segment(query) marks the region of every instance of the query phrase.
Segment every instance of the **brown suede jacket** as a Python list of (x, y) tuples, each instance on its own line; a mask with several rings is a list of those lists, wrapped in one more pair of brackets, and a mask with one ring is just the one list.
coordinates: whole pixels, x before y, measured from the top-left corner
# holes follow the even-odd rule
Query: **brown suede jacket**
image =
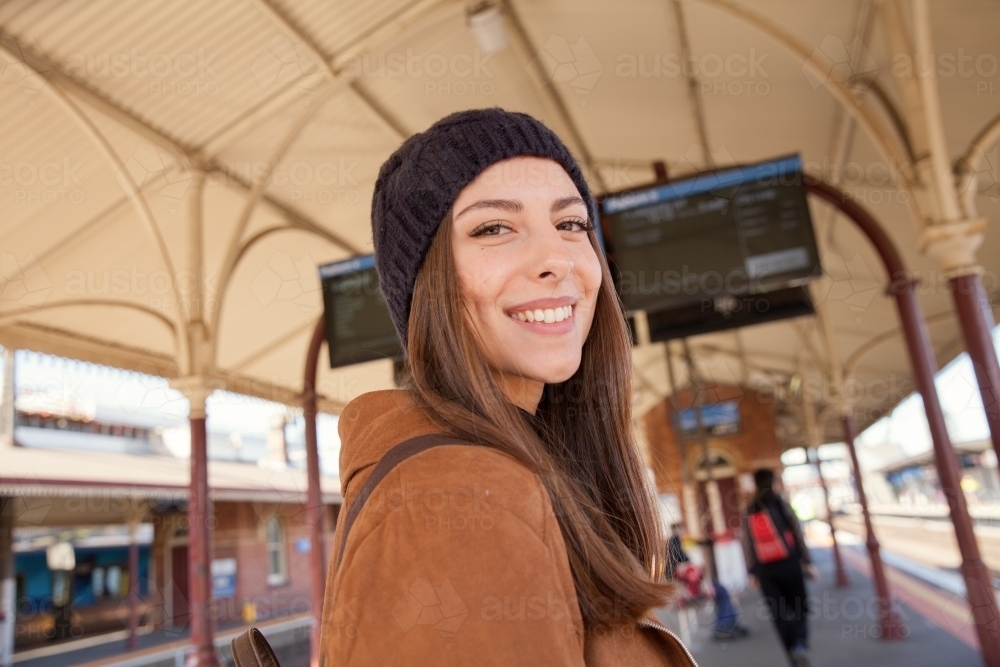
[[(403, 461), (376, 486), (349, 533), (340, 567), (336, 569), (343, 520), (338, 522), (328, 577), (322, 623), (322, 667), (368, 666), (513, 665), (693, 667), (694, 663), (685, 647), (651, 614), (638, 626), (585, 636), (564, 541), (547, 493), (538, 477), (510, 456), (483, 446), (440, 445)], [(370, 392), (351, 401), (340, 416), (340, 474), (344, 499), (342, 518), (376, 463), (392, 446), (417, 435), (442, 432), (402, 389)]]

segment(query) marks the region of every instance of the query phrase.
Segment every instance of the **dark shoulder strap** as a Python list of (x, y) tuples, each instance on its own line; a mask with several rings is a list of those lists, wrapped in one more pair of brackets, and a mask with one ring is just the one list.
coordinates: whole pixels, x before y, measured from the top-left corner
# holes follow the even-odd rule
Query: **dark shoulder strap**
[(231, 646), (234, 660), (236, 667), (280, 667), (279, 663), (268, 642), (256, 627), (253, 627), (231, 640)]
[(383, 455), (365, 481), (356, 497), (351, 504), (345, 517), (339, 545), (336, 567), (338, 569), (342, 558), (347, 538), (353, 524), (357, 518), (366, 501), (380, 481), (399, 464), (410, 457), (436, 446), (467, 443), (461, 439), (441, 434), (425, 434), (407, 440), (396, 445)]

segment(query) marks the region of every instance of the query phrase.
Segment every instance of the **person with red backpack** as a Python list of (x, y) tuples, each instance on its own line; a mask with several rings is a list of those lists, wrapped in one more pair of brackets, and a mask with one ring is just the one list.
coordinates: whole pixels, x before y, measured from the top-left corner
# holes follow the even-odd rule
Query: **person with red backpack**
[(798, 519), (786, 501), (779, 495), (780, 483), (771, 469), (761, 469), (753, 473), (757, 491), (748, 504), (743, 519), (744, 547), (752, 585), (758, 585), (769, 607), (773, 621), (793, 667), (808, 667), (807, 646), (808, 631), (807, 622), (808, 607), (805, 580), (806, 575), (815, 582), (817, 571), (811, 560)]

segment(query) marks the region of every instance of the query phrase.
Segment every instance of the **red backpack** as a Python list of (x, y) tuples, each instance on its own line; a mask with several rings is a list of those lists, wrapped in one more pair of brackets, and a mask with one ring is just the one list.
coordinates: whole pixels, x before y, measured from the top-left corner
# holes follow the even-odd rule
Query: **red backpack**
[(769, 512), (765, 509), (748, 515), (748, 524), (751, 540), (759, 563), (771, 563), (789, 558), (789, 549), (785, 539), (779, 533)]

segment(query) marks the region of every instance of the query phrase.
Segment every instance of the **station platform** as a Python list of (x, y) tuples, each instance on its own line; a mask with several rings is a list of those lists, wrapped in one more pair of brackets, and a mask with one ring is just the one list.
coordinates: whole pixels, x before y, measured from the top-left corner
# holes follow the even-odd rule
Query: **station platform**
[[(131, 652), (124, 649), (124, 632), (101, 635), (15, 654), (14, 661), (15, 667), (182, 667), (189, 638), (188, 631), (157, 630), (139, 635), (139, 647)], [(283, 667), (309, 667), (309, 632), (311, 617), (307, 614), (298, 614), (255, 623), (272, 645)], [(250, 626), (236, 624), (221, 625), (216, 631), (215, 644), (227, 665), (232, 665), (230, 641)]]
[[(821, 573), (820, 581), (808, 585), (814, 603), (810, 623), (810, 657), (813, 667), (974, 667), (981, 663), (974, 631), (962, 596), (887, 563), (887, 574), (900, 618), (908, 635), (900, 641), (884, 641), (879, 638), (880, 629), (873, 617), (873, 590), (864, 546), (848, 542), (841, 548), (850, 579), (850, 587), (838, 589), (835, 585), (832, 552), (829, 547), (816, 546), (811, 550)], [(676, 609), (659, 609), (660, 619), (686, 641), (700, 667), (783, 667), (787, 662), (759, 592), (750, 590), (736, 598), (741, 610), (741, 622), (752, 630), (750, 637), (720, 642), (711, 638), (711, 609), (692, 610), (682, 619)], [(125, 653), (123, 632), (85, 639), (14, 655), (16, 667), (137, 667), (182, 665), (187, 633), (156, 631), (141, 635), (139, 649)], [(257, 623), (275, 647), (284, 667), (307, 667), (309, 617), (301, 614)], [(246, 628), (239, 625), (219, 627), (215, 643), (227, 659), (230, 639)]]
[[(974, 667), (981, 664), (977, 643), (961, 598), (891, 567), (887, 571), (896, 608), (908, 634), (905, 639), (894, 641), (880, 640), (880, 627), (869, 612), (874, 606), (866, 554), (859, 544), (842, 547), (850, 581), (849, 588), (835, 587), (832, 551), (827, 547), (816, 547), (812, 552), (821, 574), (819, 582), (807, 584), (810, 595), (816, 603), (810, 613), (810, 660), (813, 667)], [(660, 610), (658, 614), (663, 622), (685, 639), (700, 667), (782, 667), (788, 663), (772, 623), (768, 617), (766, 605), (758, 591), (748, 590), (739, 597), (742, 624), (751, 629), (750, 637), (718, 642), (711, 637), (712, 612), (706, 608), (688, 615), (686, 624), (676, 610)]]

